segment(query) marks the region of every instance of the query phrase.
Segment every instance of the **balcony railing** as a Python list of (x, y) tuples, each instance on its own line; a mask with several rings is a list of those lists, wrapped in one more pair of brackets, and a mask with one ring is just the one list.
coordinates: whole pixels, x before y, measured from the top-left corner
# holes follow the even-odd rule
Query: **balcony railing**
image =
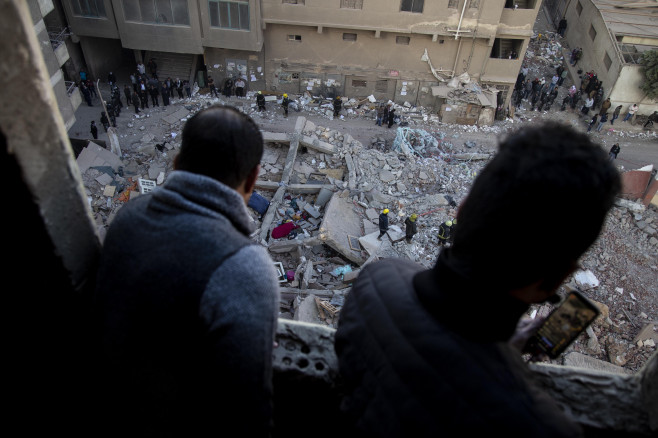
[(66, 38), (70, 37), (71, 33), (67, 26), (60, 29), (48, 29), (48, 33), (53, 50), (56, 50), (61, 44), (65, 42)]

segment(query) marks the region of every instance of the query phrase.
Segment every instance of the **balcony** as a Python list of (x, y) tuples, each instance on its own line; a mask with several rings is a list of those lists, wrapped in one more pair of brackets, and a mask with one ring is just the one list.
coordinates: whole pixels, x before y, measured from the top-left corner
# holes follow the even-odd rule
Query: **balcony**
[(53, 50), (58, 61), (60, 67), (70, 58), (67, 47), (65, 43), (67, 38), (69, 38), (71, 34), (68, 28), (66, 26), (65, 28), (52, 30), (48, 29), (48, 33)]

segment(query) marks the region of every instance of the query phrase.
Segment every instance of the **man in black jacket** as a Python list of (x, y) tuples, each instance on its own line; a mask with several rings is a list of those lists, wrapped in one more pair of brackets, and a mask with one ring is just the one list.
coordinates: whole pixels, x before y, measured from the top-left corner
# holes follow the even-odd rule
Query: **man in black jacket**
[[(555, 299), (556, 290), (577, 266), (577, 261), (597, 237), (621, 185), (620, 176), (602, 149), (570, 126), (552, 123), (522, 129), (505, 139), (496, 155), (479, 175), (458, 212), (459, 228), (455, 229), (452, 247), (441, 249), (435, 267), (428, 270), (408, 260), (386, 259), (368, 264), (359, 275), (341, 311), (335, 344), (345, 395), (342, 404), (345, 423), (354, 436), (381, 437), (484, 436), (494, 434), (507, 437), (582, 437), (582, 429), (558, 408), (554, 401), (534, 385), (520, 351), (508, 342), (531, 304)], [(544, 231), (563, 219), (564, 211), (578, 211), (559, 240)], [(524, 221), (509, 222), (513, 217), (523, 217)]]

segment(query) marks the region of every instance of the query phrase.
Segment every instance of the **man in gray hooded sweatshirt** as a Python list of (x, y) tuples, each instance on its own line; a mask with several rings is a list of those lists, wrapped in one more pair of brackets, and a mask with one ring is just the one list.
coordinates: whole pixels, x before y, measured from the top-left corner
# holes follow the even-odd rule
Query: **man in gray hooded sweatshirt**
[(231, 435), (233, 427), (238, 427), (242, 436), (267, 436), (271, 425), (272, 353), (278, 310), (278, 282), (274, 267), (266, 249), (250, 239), (254, 226), (246, 206), (258, 175), (263, 148), (262, 134), (251, 118), (230, 107), (215, 106), (200, 111), (187, 122), (183, 130), (180, 154), (175, 158), (174, 170), (162, 186), (129, 202), (120, 210), (110, 226), (104, 244), (97, 281), (95, 302), (101, 347), (101, 376), (99, 412), (108, 436), (182, 436)]

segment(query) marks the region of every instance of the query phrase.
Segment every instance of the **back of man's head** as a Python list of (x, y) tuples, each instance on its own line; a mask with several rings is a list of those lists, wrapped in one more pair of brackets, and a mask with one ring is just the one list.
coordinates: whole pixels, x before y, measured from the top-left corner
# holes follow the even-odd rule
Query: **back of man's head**
[(484, 278), (499, 288), (508, 289), (525, 286), (540, 280), (557, 282), (546, 287), (556, 287), (596, 238), (621, 186), (619, 174), (602, 149), (590, 141), (589, 137), (565, 125), (550, 123), (539, 126), (526, 128), (513, 133), (501, 143), (498, 153), (479, 175), (458, 213), (459, 226), (455, 233), (451, 254), (463, 276)]
[(176, 159), (176, 169), (204, 175), (215, 179), (233, 188), (238, 188), (260, 162), (263, 151), (263, 139), (259, 129), (255, 122), (248, 116), (231, 107), (223, 106), (213, 106), (200, 111), (187, 121), (182, 132), (182, 143), (180, 152)]

